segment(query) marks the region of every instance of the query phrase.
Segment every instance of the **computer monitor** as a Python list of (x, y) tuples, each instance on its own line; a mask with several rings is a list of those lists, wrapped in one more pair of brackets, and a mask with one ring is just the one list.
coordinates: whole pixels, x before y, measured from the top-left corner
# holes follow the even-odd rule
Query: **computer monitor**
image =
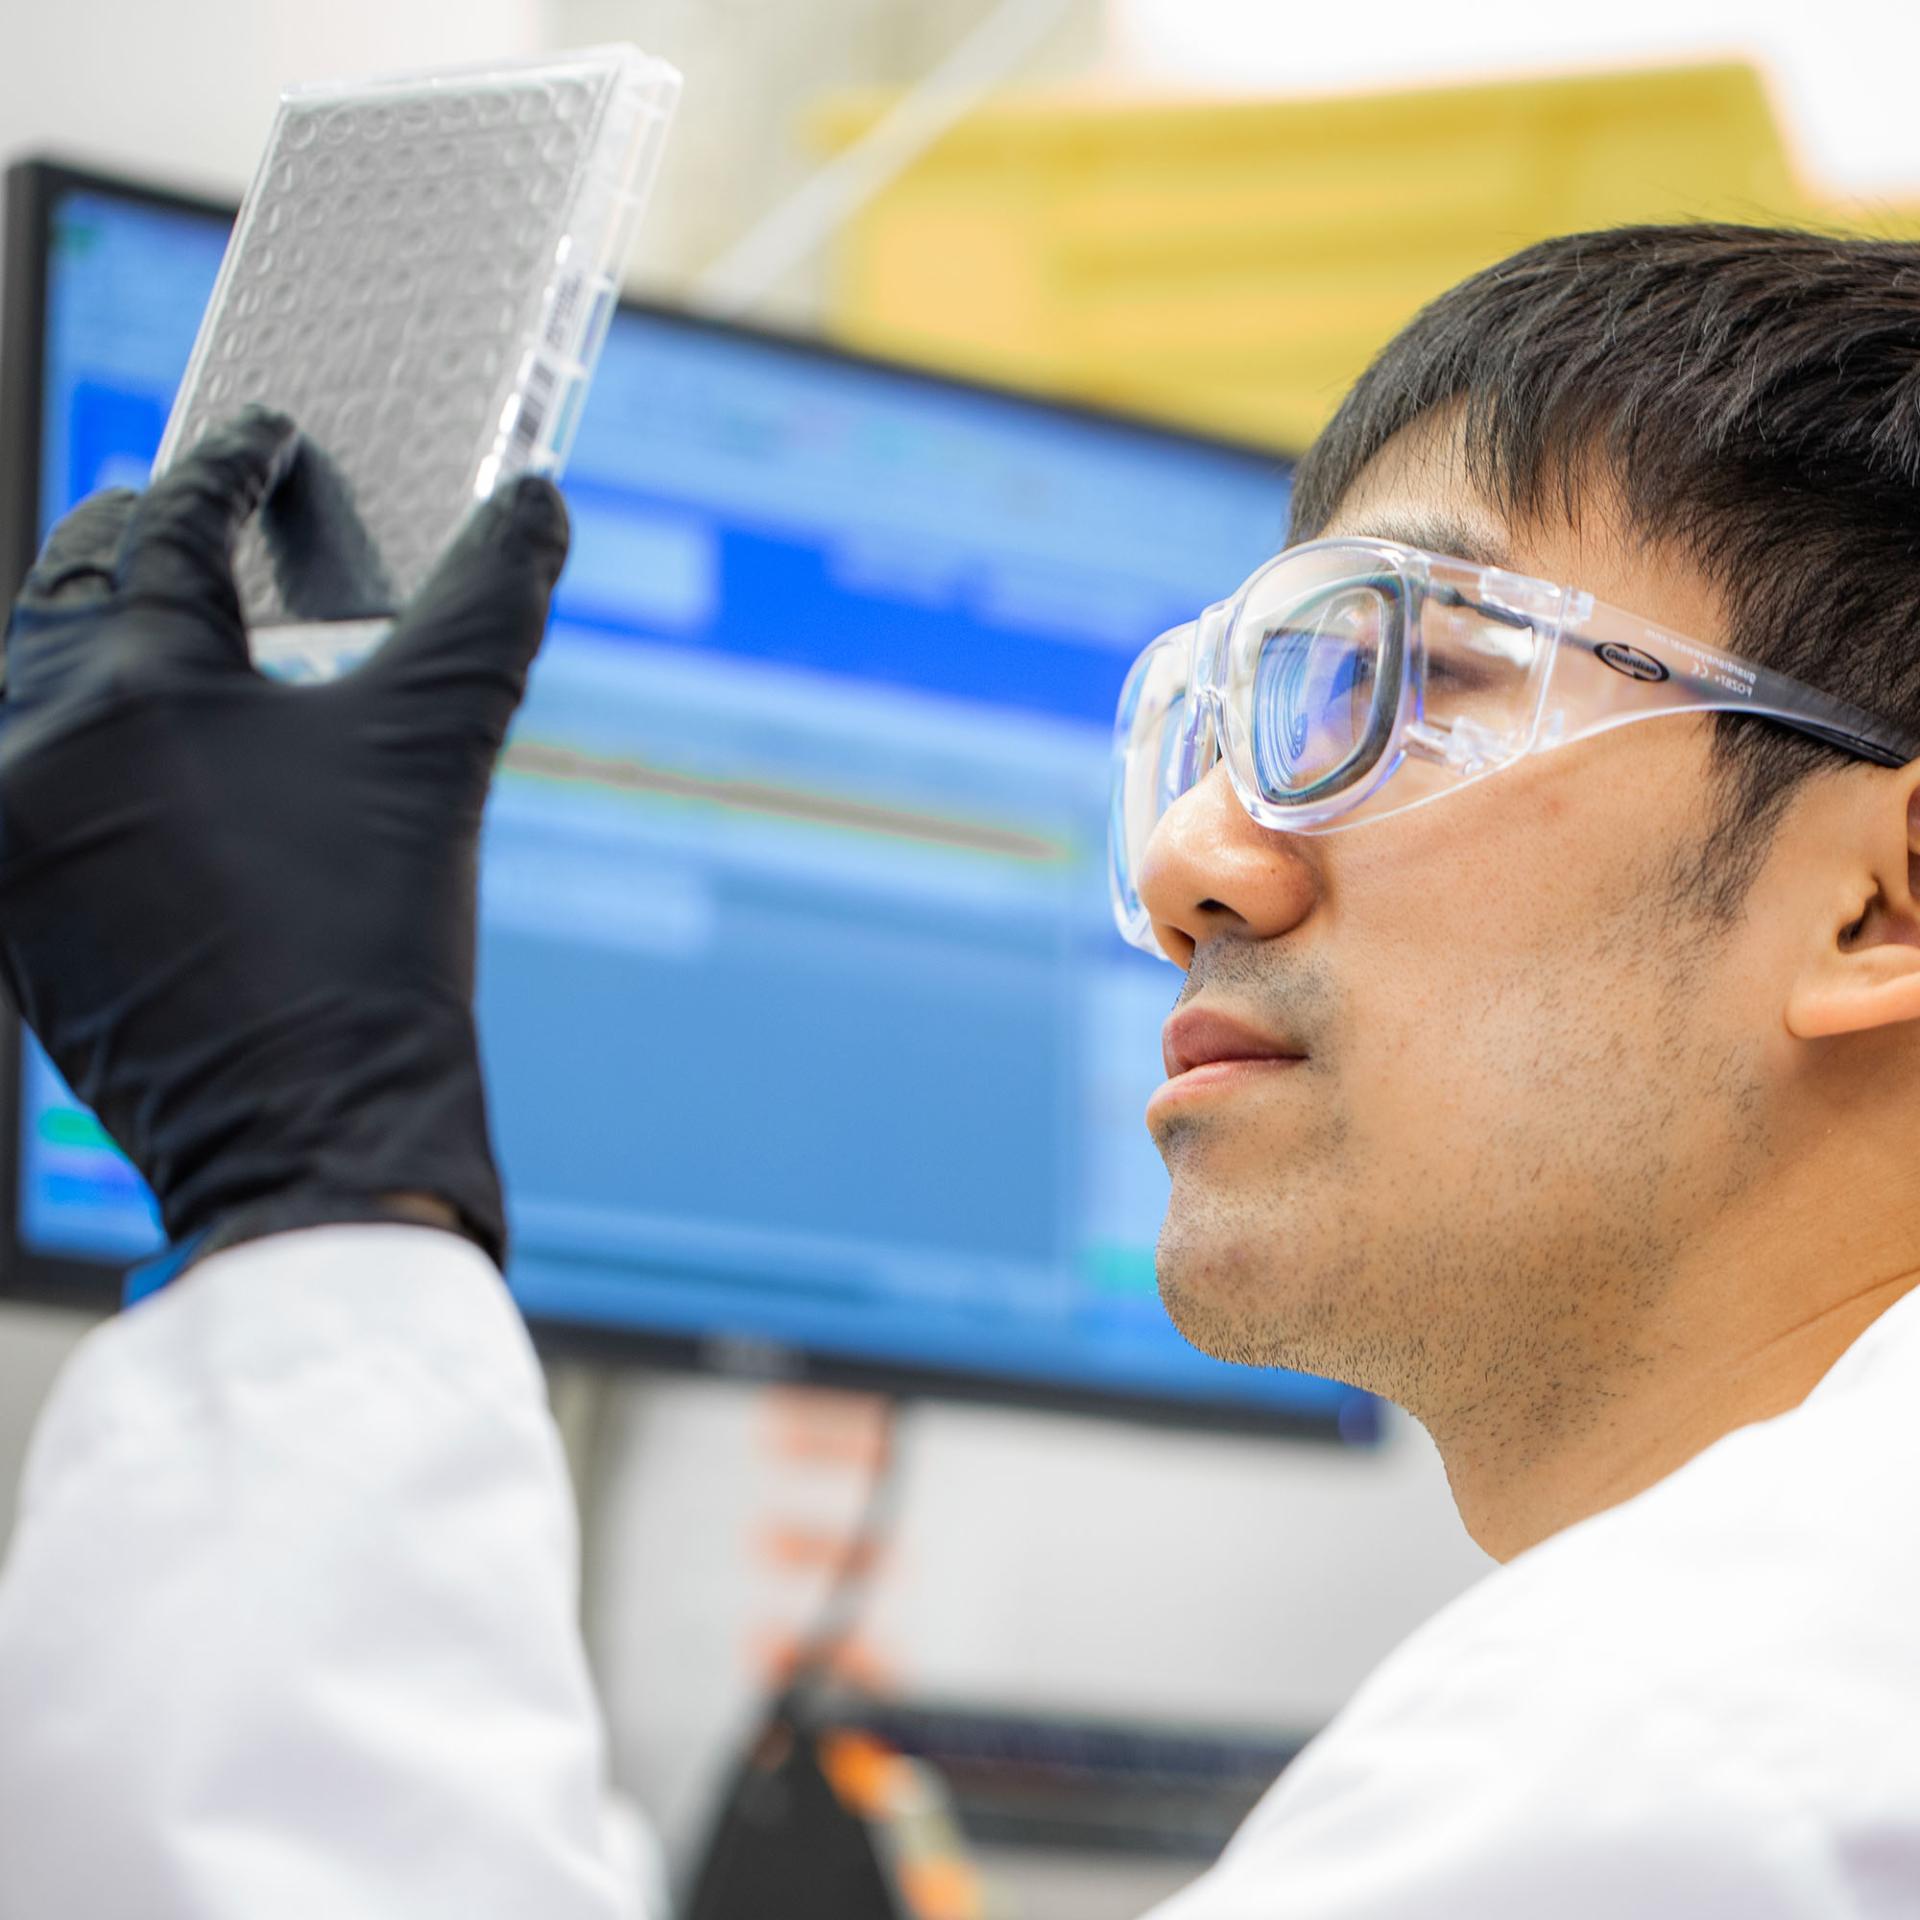
[[(1271, 453), (941, 377), (798, 340), (629, 302), (615, 318), (567, 477), (576, 538), (550, 633), (493, 793), (483, 847), (479, 1015), (514, 1242), (510, 1285), (542, 1340), (759, 1374), (1024, 1401), (1366, 1442), (1379, 1431), (1376, 1401), (1323, 1379), (1222, 1365), (1186, 1347), (1159, 1307), (1152, 1260), (1167, 1180), (1141, 1122), (1177, 978), (1124, 946), (1108, 921), (1103, 847), (1111, 715), (1127, 665), (1145, 640), (1233, 586), (1283, 535), (1289, 467)], [(9, 180), (5, 475), (14, 581), (44, 528), (94, 488), (143, 481), (220, 261), (231, 210), (38, 163)], [(28, 1037), (14, 1033), (5, 1072), (13, 1138), (0, 1144), (10, 1292), (99, 1302), (158, 1237), (148, 1194)]]

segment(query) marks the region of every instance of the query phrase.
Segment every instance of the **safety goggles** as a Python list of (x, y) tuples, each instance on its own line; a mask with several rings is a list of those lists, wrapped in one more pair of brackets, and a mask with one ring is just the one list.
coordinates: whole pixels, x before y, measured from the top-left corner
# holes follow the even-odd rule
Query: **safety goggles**
[(1759, 714), (1885, 766), (1920, 758), (1920, 737), (1791, 679), (1720, 652), (1565, 587), (1380, 540), (1329, 538), (1287, 550), (1260, 567), (1235, 594), (1149, 644), (1130, 672), (1119, 700), (1111, 796), (1109, 880), (1120, 933), (1141, 951), (1161, 955), (1137, 887), (1147, 842), (1164, 812), (1223, 759), (1238, 802), (1260, 826), (1298, 833), (1333, 832), (1428, 803), (1532, 754), (1660, 715), (1721, 711)]

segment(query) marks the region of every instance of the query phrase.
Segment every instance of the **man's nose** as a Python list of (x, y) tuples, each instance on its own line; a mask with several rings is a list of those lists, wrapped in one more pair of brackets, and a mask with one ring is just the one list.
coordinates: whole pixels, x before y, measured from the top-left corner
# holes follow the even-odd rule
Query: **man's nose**
[(1217, 764), (1204, 779), (1172, 805), (1156, 824), (1142, 859), (1138, 890), (1162, 950), (1182, 969), (1189, 967), (1197, 947), (1224, 934), (1265, 939), (1284, 934), (1306, 917), (1319, 890), (1318, 876), (1301, 854), (1299, 837), (1259, 827), (1235, 797), (1224, 765)]

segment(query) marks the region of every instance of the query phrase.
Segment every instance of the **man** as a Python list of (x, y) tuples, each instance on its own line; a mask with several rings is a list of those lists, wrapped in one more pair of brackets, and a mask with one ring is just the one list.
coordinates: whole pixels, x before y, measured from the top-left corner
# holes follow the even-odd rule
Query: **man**
[[(1150, 781), (1123, 794), (1124, 918), (1188, 972), (1149, 1122), (1175, 1177), (1160, 1259), (1164, 1299), (1189, 1339), (1232, 1360), (1310, 1366), (1396, 1397), (1433, 1431), (1469, 1529), (1506, 1565), (1392, 1655), (1165, 1920), (1462, 1915), (1894, 1916), (1920, 1900), (1920, 1186), (1910, 1151), (1920, 1066), (1920, 250), (1704, 226), (1586, 236), (1538, 246), (1446, 295), (1386, 349), (1300, 470), (1292, 550), (1129, 688)], [(570, 1616), (567, 1490), (533, 1366), (490, 1264), (502, 1243), (469, 1034), (473, 836), (487, 771), (536, 641), (563, 535), (541, 487), (488, 508), (369, 673), (284, 698), (245, 673), (223, 546), (288, 454), (286, 423), (256, 415), (147, 497), (96, 502), (56, 534), (16, 614), (0, 743), (0, 948), (22, 1010), (153, 1182), (178, 1251), (161, 1293), (91, 1339), (46, 1414), (0, 1599), (0, 1913), (606, 1915), (624, 1910), (598, 1811), (599, 1735)]]

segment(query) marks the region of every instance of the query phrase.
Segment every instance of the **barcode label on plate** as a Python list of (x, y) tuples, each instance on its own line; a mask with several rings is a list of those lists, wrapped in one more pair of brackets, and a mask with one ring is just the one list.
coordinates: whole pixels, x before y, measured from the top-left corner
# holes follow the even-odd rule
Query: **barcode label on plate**
[(536, 360), (523, 386), (504, 464), (508, 471), (515, 471), (526, 463), (538, 446), (550, 407), (560, 385), (559, 375), (543, 360)]

